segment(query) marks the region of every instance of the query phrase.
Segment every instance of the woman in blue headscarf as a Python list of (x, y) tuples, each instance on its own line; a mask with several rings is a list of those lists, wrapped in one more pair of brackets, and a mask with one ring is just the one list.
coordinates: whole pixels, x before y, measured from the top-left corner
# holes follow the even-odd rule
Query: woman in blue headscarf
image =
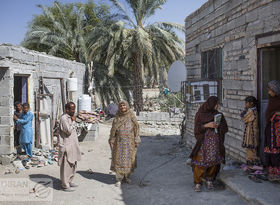
[(29, 111), (30, 107), (28, 103), (24, 103), (23, 106), (23, 113), (20, 119), (16, 116), (14, 116), (14, 120), (16, 120), (16, 123), (21, 125), (21, 130), (19, 140), (19, 144), (23, 147), (25, 151), (27, 156), (30, 158), (32, 157), (32, 153), (33, 135), (33, 130), (32, 126), (33, 114)]

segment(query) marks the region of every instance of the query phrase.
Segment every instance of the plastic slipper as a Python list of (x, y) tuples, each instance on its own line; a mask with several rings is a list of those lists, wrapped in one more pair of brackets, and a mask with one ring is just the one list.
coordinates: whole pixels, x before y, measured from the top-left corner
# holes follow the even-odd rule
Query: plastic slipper
[(264, 175), (266, 173), (261, 172), (263, 171), (258, 170), (250, 174), (255, 175)]
[(263, 167), (254, 165), (252, 168), (252, 169), (257, 170), (263, 170)]
[(248, 170), (247, 165), (243, 164), (242, 163), (241, 168), (244, 172)]
[(195, 186), (194, 191), (197, 192), (201, 192), (202, 191), (201, 188), (201, 184), (195, 184)]
[(262, 183), (262, 181), (254, 176), (250, 175), (249, 177), (248, 175), (248, 178), (256, 183)]
[(268, 181), (268, 177), (265, 175), (256, 175), (256, 178), (260, 179), (264, 181)]

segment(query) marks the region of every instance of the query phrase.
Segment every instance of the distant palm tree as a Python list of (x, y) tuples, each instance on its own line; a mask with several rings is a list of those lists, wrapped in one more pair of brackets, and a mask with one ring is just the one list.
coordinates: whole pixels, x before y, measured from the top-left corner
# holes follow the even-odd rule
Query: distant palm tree
[(75, 60), (79, 62), (87, 62), (87, 52), (86, 43), (84, 38), (85, 34), (85, 30), (84, 28), (86, 25), (84, 19), (84, 9), (82, 6), (80, 9), (74, 10), (74, 5), (63, 5), (57, 2), (55, 2), (53, 7), (45, 7), (41, 5), (37, 5), (44, 11), (44, 21), (34, 23), (24, 39), (23, 44), (24, 46), (29, 47), (33, 46), (35, 43), (38, 46), (42, 46), (47, 49), (47, 53), (53, 55), (60, 56), (71, 60)]
[(108, 27), (99, 27), (93, 30), (88, 39), (94, 39), (90, 45), (91, 51), (91, 56), (95, 56), (97, 58), (103, 58), (109, 70), (111, 77), (121, 64), (126, 68), (132, 71), (133, 81), (133, 90), (134, 106), (138, 115), (143, 109), (143, 89), (145, 78), (146, 76), (150, 84), (157, 84), (159, 76), (159, 69), (163, 67), (163, 68), (167, 69), (172, 62), (179, 59), (182, 59), (184, 55), (183, 42), (175, 33), (173, 29), (178, 29), (184, 32), (184, 27), (178, 24), (165, 22), (159, 22), (150, 24), (146, 24), (148, 18), (154, 15), (155, 11), (160, 8), (167, 0), (124, 0), (129, 9), (130, 14), (118, 0), (111, 0), (120, 11), (124, 18)]

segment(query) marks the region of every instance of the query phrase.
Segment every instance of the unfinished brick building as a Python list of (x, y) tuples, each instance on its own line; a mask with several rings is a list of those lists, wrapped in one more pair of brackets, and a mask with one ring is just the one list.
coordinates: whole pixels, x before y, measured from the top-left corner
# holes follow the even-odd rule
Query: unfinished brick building
[[(266, 91), (266, 85), (271, 80), (280, 80), (280, 1), (276, 0), (209, 0), (200, 8), (190, 15), (185, 19), (186, 37), (186, 50), (187, 84), (193, 81), (213, 80), (217, 82), (217, 93), (222, 104), (220, 110), (224, 113), (229, 126), (229, 131), (226, 137), (225, 145), (228, 153), (236, 159), (244, 160), (245, 154), (245, 150), (241, 147), (244, 126), (240, 118), (240, 114), (244, 107), (244, 100), (246, 96), (252, 95), (258, 98), (260, 105), (260, 137), (262, 145), (264, 125), (264, 114), (268, 101), (268, 95)], [(186, 136), (186, 141), (189, 145), (193, 145), (195, 141), (193, 134), (194, 120), (194, 116), (200, 104), (195, 97), (187, 103), (187, 110), (186, 114), (187, 120)], [(201, 99), (208, 96), (200, 96)]]
[[(0, 155), (6, 155), (14, 152), (14, 124), (13, 120), (14, 104), (15, 101), (28, 102), (35, 117), (33, 121), (34, 132), (33, 137), (37, 136), (46, 132), (52, 135), (52, 129), (54, 125), (54, 121), (58, 113), (59, 108), (61, 110), (60, 115), (63, 111), (63, 103), (67, 102), (68, 99), (77, 103), (78, 97), (81, 96), (84, 90), (83, 86), (85, 71), (85, 65), (80, 63), (75, 62), (52, 56), (46, 54), (7, 44), (0, 44), (0, 140)], [(72, 72), (78, 80), (77, 92), (76, 90), (70, 97), (66, 87), (66, 79), (69, 78)], [(39, 119), (42, 126), (38, 128)], [(36, 139), (34, 144), (40, 142)], [(50, 143), (48, 142), (41, 142), (42, 143)]]

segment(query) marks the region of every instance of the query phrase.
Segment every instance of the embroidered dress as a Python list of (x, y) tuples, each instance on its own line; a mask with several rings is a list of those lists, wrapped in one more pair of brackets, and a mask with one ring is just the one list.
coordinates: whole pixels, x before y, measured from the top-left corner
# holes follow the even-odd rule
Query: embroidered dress
[(280, 113), (275, 113), (271, 119), (270, 122), (265, 131), (266, 136), (264, 152), (266, 153), (266, 159), (268, 167), (269, 176), (277, 180), (280, 180)]
[(111, 142), (113, 139), (114, 145), (112, 152), (112, 157), (111, 170), (119, 174), (124, 174), (129, 175), (137, 166), (137, 160), (136, 158), (137, 148), (135, 148), (135, 143), (139, 143), (140, 139), (138, 135), (136, 137), (134, 130), (135, 130), (134, 123), (129, 119), (122, 125), (120, 127), (116, 133), (118, 133), (112, 137), (114, 137), (115, 138), (111, 138)]
[(258, 113), (256, 108), (255, 107), (253, 108), (249, 108), (248, 111), (242, 112), (245, 114), (241, 114), (242, 120), (245, 124), (245, 128), (244, 132), (243, 139), (242, 147), (245, 148), (247, 153), (246, 158), (248, 164), (256, 164), (256, 165), (260, 164), (260, 161), (258, 157), (257, 156), (257, 149), (259, 144), (259, 140), (258, 135), (259, 137), (258, 118)]
[(219, 164), (222, 163), (223, 159), (223, 158), (220, 153), (219, 148), (220, 140), (218, 134), (215, 133), (213, 129), (208, 129), (205, 134), (205, 138), (204, 139), (201, 147), (198, 153), (197, 157), (196, 157), (192, 160), (192, 164), (197, 166), (206, 167), (211, 167)]
[(275, 113), (277, 114), (274, 114), (271, 120), (270, 131), (271, 131), (270, 142), (271, 143), (267, 143), (267, 145), (265, 147), (265, 153), (275, 154), (279, 154), (280, 152), (280, 113)]
[(125, 124), (120, 127), (118, 134), (118, 139), (115, 140), (115, 144), (114, 147), (117, 148), (113, 150), (113, 155), (114, 167), (110, 167), (114, 171), (118, 173), (127, 174), (134, 170), (137, 167), (135, 157), (136, 157), (135, 144), (133, 132), (133, 124), (131, 120), (128, 120)]

